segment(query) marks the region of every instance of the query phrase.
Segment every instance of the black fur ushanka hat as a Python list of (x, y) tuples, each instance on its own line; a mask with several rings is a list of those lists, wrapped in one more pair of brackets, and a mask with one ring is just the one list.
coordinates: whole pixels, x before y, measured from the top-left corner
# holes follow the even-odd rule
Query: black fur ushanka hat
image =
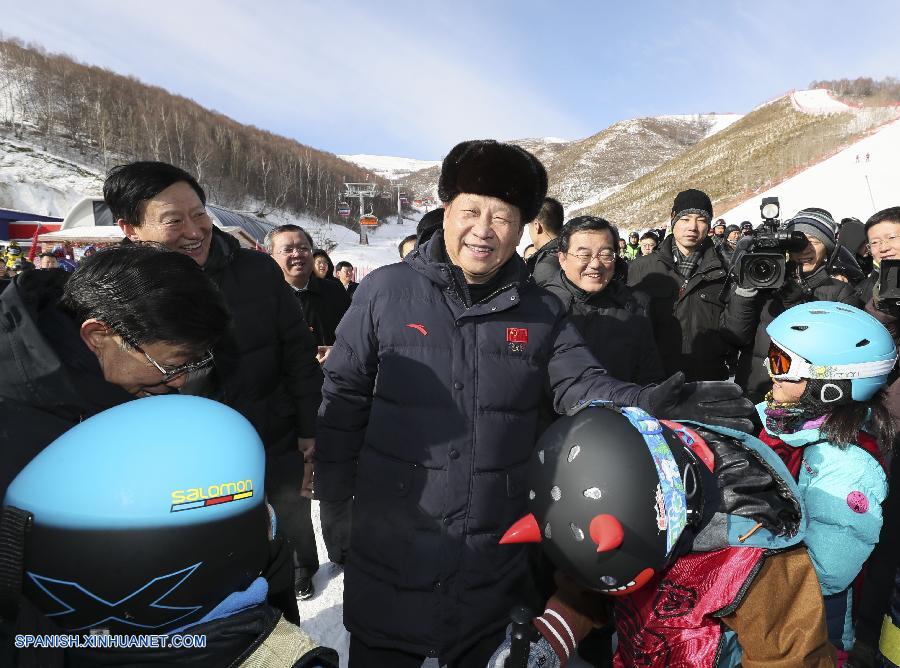
[(444, 159), (438, 185), (438, 193), (442, 202), (448, 203), (460, 193), (468, 193), (496, 197), (519, 208), (523, 224), (532, 221), (539, 212), (547, 192), (547, 174), (542, 164), (535, 156), (518, 146), (491, 140), (469, 140), (456, 145)]

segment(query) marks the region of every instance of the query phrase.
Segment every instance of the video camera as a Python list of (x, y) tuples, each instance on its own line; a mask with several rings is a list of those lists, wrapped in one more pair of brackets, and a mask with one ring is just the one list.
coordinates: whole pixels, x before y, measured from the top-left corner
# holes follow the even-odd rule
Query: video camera
[(733, 257), (730, 272), (732, 279), (737, 282), (738, 286), (747, 289), (777, 289), (783, 285), (786, 277), (786, 252), (796, 252), (801, 250), (807, 245), (807, 237), (801, 232), (791, 232), (779, 231), (780, 205), (777, 197), (767, 197), (762, 199), (760, 210), (763, 221), (762, 225), (750, 235), (742, 237), (737, 243)]
[(880, 284), (878, 297), (879, 304), (885, 303), (895, 308), (900, 307), (900, 260), (896, 259), (885, 259), (881, 261), (879, 269), (879, 280)]

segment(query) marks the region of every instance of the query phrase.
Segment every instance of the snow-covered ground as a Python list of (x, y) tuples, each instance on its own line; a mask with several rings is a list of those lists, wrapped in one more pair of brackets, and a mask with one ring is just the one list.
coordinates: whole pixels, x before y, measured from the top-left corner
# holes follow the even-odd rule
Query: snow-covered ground
[(83, 165), (57, 157), (30, 144), (0, 137), (0, 207), (63, 218), (70, 208), (87, 195), (101, 195), (103, 179), (99, 173)]
[(413, 172), (428, 168), (440, 164), (440, 162), (398, 157), (363, 154), (355, 155), (338, 155), (342, 159), (374, 172), (379, 175), (390, 180), (398, 180)]
[[(335, 265), (340, 261), (348, 261), (356, 268), (358, 279), (380, 266), (400, 261), (398, 245), (402, 239), (416, 232), (416, 226), (421, 213), (405, 214), (402, 224), (396, 224), (396, 215), (382, 219), (382, 223), (367, 233), (368, 246), (359, 245), (359, 234), (337, 225), (332, 226), (332, 230), (340, 228), (339, 234), (341, 241), (329, 254)], [(316, 239), (316, 231), (322, 227), (313, 222), (310, 232)]]
[[(312, 598), (298, 602), (302, 628), (319, 644), (335, 649), (339, 655), (341, 668), (348, 668), (349, 635), (343, 625), (343, 571), (332, 567), (328, 561), (320, 526), (319, 502), (312, 501), (312, 519), (315, 530), (317, 548), (321, 563), (320, 568), (313, 579), (315, 593)], [(571, 668), (589, 668), (588, 664), (582, 661), (578, 657), (574, 657), (566, 664)]]
[(298, 602), (302, 628), (319, 644), (335, 649), (339, 654), (341, 668), (346, 668), (348, 660), (349, 635), (343, 625), (343, 571), (334, 569), (328, 560), (320, 527), (319, 501), (312, 501), (312, 519), (316, 535), (316, 543), (321, 565), (313, 580), (315, 591), (313, 598)]
[(852, 108), (848, 105), (836, 99), (828, 89), (811, 89), (807, 90), (794, 91), (790, 97), (792, 105), (799, 111), (809, 114), (825, 114), (845, 112), (850, 111)]
[(779, 196), (783, 220), (800, 210), (810, 206), (821, 207), (831, 212), (837, 222), (844, 217), (856, 217), (864, 221), (875, 212), (887, 207), (900, 205), (900, 121), (894, 121), (871, 135), (853, 144), (831, 157), (741, 204), (716, 216), (724, 218), (729, 224), (749, 220), (755, 224), (760, 221), (759, 205), (762, 197)]

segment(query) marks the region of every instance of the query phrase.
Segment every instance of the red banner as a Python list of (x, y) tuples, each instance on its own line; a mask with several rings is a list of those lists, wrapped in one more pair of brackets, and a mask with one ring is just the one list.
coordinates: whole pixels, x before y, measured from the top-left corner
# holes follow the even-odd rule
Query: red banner
[(32, 239), (31, 245), (28, 256), (28, 261), (33, 263), (36, 254), (38, 241), (39, 231), (40, 233), (41, 224), (38, 222), (35, 227), (35, 230)]

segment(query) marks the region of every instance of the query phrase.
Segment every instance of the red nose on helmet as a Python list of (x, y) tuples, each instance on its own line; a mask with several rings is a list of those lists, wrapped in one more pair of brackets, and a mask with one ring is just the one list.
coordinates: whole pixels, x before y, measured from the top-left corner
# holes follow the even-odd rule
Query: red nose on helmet
[(539, 543), (542, 539), (541, 532), (536, 519), (533, 514), (530, 513), (520, 519), (507, 530), (499, 542), (501, 544), (524, 543)]
[(598, 544), (597, 552), (604, 552), (613, 550), (621, 546), (624, 536), (624, 531), (622, 525), (615, 516), (607, 514), (601, 514), (594, 517), (591, 521), (589, 528), (590, 537)]

